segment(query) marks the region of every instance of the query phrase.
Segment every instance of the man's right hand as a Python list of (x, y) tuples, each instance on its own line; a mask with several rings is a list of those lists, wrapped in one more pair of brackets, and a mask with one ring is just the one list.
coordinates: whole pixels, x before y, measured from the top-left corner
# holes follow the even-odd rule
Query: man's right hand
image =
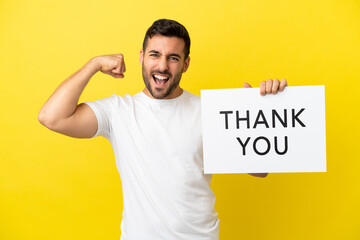
[(104, 73), (112, 76), (115, 78), (124, 78), (124, 73), (126, 70), (124, 59), (124, 57), (121, 53), (119, 54), (107, 55), (95, 57), (93, 60), (98, 64), (99, 68), (100, 71)]

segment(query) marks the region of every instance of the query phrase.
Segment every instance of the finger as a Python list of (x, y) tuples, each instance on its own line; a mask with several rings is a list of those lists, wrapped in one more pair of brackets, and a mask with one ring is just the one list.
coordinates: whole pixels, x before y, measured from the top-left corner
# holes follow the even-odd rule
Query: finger
[(113, 72), (118, 73), (124, 73), (126, 71), (125, 68), (124, 58), (123, 54), (119, 53), (120, 54), (114, 54), (113, 56), (117, 57), (115, 59), (117, 62), (117, 64), (114, 70), (117, 70)]
[(121, 74), (117, 73), (112, 73), (112, 76), (115, 78), (124, 78), (124, 74), (120, 73)]
[(124, 60), (123, 59), (121, 66), (121, 73), (124, 73), (126, 70), (126, 68)]
[(272, 94), (276, 94), (278, 90), (279, 85), (280, 83), (278, 79), (276, 79), (273, 81), (272, 90)]
[(272, 91), (272, 87), (273, 83), (272, 79), (268, 79), (266, 82), (266, 93), (271, 93)]
[(121, 72), (121, 67), (122, 66), (118, 65), (113, 69), (110, 71), (115, 74), (119, 74), (123, 72)]
[(251, 85), (248, 83), (244, 82), (243, 85), (244, 88), (251, 88)]
[(280, 90), (280, 92), (284, 90), (284, 89), (287, 85), (287, 83), (286, 79), (282, 79), (280, 83), (279, 92)]
[(117, 59), (117, 64), (113, 70), (112, 68), (112, 72), (115, 73), (120, 74), (124, 73), (124, 68), (125, 68), (124, 64), (123, 59)]
[(264, 81), (263, 80), (260, 84), (260, 95), (263, 96), (266, 94), (266, 82)]

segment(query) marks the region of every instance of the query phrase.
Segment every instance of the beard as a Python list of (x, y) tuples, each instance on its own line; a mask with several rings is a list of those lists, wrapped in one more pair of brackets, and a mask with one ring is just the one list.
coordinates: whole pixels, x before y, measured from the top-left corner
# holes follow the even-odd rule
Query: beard
[[(156, 99), (163, 99), (169, 96), (179, 85), (180, 80), (182, 76), (182, 71), (178, 73), (173, 77), (171, 73), (167, 71), (162, 72), (158, 71), (154, 71), (149, 74), (148, 73), (148, 72), (144, 66), (144, 64), (142, 64), (142, 74), (144, 82), (146, 86), (146, 87), (152, 96)], [(166, 80), (169, 82), (169, 86), (166, 88), (156, 88), (155, 86), (153, 90), (151, 86), (151, 81), (154, 81), (153, 76), (153, 75), (157, 73), (160, 74), (165, 74), (169, 76), (169, 80)]]

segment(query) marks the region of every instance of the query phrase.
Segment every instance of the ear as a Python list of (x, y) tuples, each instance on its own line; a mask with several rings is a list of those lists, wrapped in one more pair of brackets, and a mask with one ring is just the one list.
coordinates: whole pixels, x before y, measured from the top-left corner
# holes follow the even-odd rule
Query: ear
[(142, 48), (140, 51), (140, 63), (142, 66), (143, 62), (143, 58), (144, 56), (143, 55), (144, 53)]
[(189, 66), (190, 62), (190, 56), (188, 56), (184, 63), (184, 67), (182, 72), (185, 73), (187, 70)]

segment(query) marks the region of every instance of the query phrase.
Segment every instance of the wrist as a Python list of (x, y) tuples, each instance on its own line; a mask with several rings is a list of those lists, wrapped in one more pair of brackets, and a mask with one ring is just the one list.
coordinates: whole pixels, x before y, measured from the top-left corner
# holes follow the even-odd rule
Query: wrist
[(101, 70), (101, 64), (99, 60), (99, 57), (95, 57), (91, 59), (90, 59), (87, 64), (88, 66), (94, 74), (99, 71)]

